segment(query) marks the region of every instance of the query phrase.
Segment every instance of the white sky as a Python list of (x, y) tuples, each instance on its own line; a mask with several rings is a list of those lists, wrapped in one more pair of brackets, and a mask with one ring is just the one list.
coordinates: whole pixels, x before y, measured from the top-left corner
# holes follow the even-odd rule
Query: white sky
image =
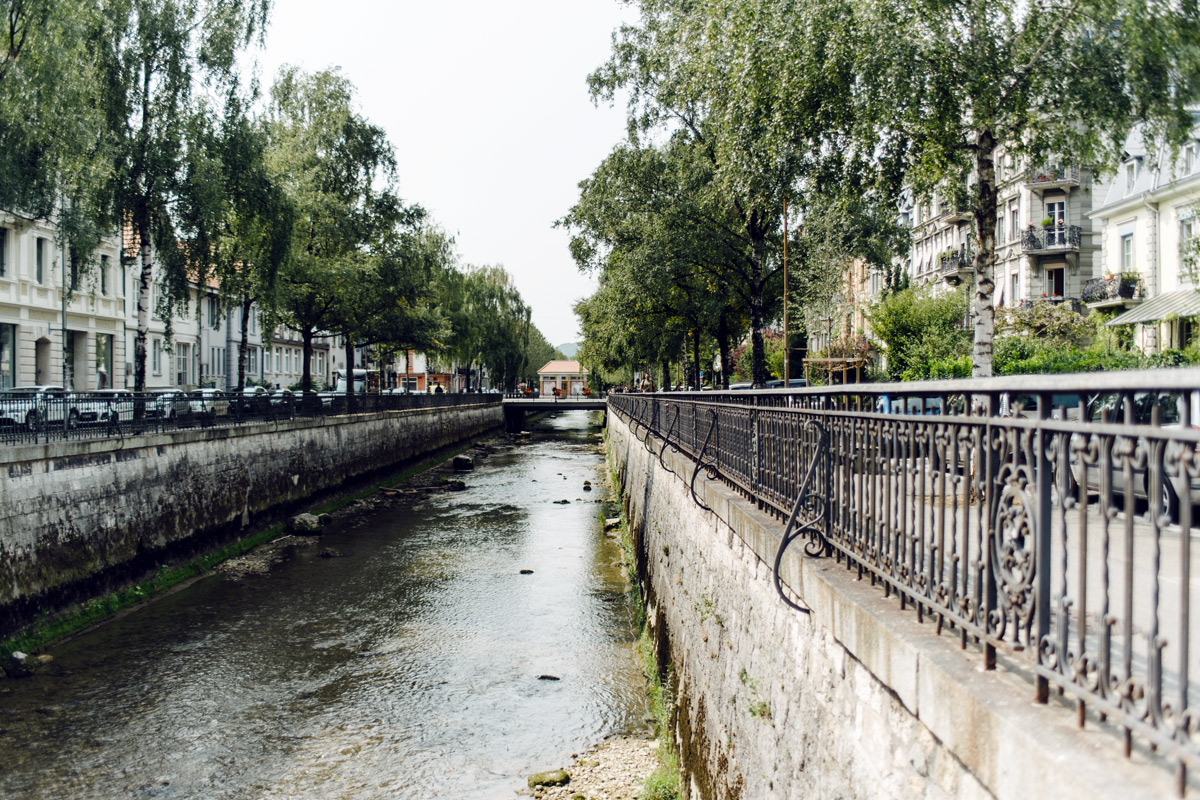
[(592, 293), (596, 282), (580, 274), (568, 252), (566, 231), (551, 227), (578, 198), (578, 186), (624, 135), (625, 108), (592, 105), (585, 78), (609, 57), (612, 31), (623, 21), (636, 21), (636, 11), (615, 0), (338, 0), (276, 0), (264, 50), (258, 53), (262, 84), (268, 89), (280, 65), (295, 64), (310, 72), (337, 65), (356, 87), (361, 114), (386, 130), (396, 150), (400, 193), (407, 201), (422, 204), (442, 227), (455, 236), (463, 263), (504, 265), (533, 311), (533, 321), (553, 345), (579, 340), (578, 322), (571, 309), (575, 301)]

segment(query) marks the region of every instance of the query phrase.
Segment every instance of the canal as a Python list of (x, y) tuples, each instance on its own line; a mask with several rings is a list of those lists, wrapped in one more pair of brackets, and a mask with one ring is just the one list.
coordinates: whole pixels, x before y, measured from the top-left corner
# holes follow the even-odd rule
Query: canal
[(571, 757), (607, 735), (645, 730), (645, 692), (635, 653), (617, 548), (602, 531), (603, 459), (597, 447), (594, 412), (575, 411), (530, 424), (533, 436), (518, 444), (500, 444), (465, 477), (468, 489), (374, 510), (337, 525), (314, 545), (298, 548), (267, 574), (238, 579), (219, 573), (51, 650), (54, 660), (32, 678), (0, 681), (0, 796), (7, 798), (353, 798), (512, 797), (530, 772), (565, 766)]

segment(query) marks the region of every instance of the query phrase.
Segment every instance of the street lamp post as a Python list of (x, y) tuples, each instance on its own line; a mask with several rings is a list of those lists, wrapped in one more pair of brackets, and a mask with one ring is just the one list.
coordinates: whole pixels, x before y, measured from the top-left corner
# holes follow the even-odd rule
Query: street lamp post
[(783, 206), (784, 240), (783, 245), (783, 372), (784, 386), (790, 388), (790, 341), (788, 321), (788, 261), (787, 254), (788, 234), (787, 201), (784, 197)]

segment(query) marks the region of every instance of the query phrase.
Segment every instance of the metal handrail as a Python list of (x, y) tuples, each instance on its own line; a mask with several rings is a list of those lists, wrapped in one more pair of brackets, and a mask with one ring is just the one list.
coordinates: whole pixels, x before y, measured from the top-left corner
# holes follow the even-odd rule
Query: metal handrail
[[(1135, 737), (1176, 763), (1181, 787), (1188, 768), (1200, 764), (1200, 648), (1190, 647), (1190, 620), (1200, 615), (1200, 549), (1191, 546), (1200, 519), (1200, 369), (1183, 369), (896, 384), (870, 384), (796, 390), (642, 394), (609, 396), (610, 410), (662, 438), (665, 426), (672, 427), (671, 444), (703, 470), (781, 520), (790, 519), (783, 542), (821, 530), (822, 538), (807, 554), (826, 551), (944, 629), (956, 631), (963, 647), (978, 644), (988, 668), (995, 668), (998, 651), (1027, 664), (1037, 701), (1046, 702), (1054, 689), (1075, 700), (1079, 720), (1100, 718), (1124, 731), (1127, 754)], [(805, 480), (820, 456), (819, 481)]]
[(192, 428), (231, 427), (305, 417), (316, 417), (483, 404), (501, 404), (502, 398), (498, 393), (468, 394), (358, 394), (349, 399), (341, 392), (303, 395), (206, 392), (154, 392), (136, 393), (128, 391), (67, 392), (61, 389), (34, 391), (23, 389), (4, 389), (0, 391), (0, 444), (25, 444), (82, 439), (127, 438), (131, 436)]

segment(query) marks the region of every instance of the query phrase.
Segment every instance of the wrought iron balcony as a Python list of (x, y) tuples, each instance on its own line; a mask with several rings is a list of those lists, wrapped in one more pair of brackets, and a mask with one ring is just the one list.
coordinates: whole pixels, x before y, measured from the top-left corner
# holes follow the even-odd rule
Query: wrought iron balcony
[(1025, 180), (1026, 187), (1039, 193), (1047, 189), (1076, 187), (1080, 184), (1080, 168), (1076, 166), (1065, 167), (1056, 165), (1047, 165), (1039, 168), (1026, 171)]
[(1081, 294), (1082, 301), (1087, 304), (1119, 305), (1121, 300), (1135, 299), (1140, 292), (1140, 280), (1135, 277), (1122, 275), (1111, 277), (1090, 279), (1084, 282)]
[(938, 271), (941, 278), (952, 284), (957, 284), (965, 274), (969, 273), (972, 269), (973, 253), (964, 249), (944, 252), (938, 256)]
[(1027, 227), (1022, 236), (1021, 242), (1023, 251), (1028, 254), (1071, 252), (1076, 252), (1080, 249), (1082, 236), (1082, 227), (1074, 225), (1044, 228), (1040, 230), (1032, 226)]

